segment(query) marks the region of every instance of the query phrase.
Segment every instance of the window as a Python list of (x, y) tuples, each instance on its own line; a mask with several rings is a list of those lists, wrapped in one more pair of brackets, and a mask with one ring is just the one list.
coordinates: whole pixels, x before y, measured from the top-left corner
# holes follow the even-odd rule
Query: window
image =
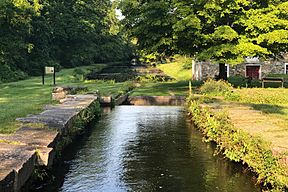
[(283, 64), (285, 65), (285, 67), (284, 74), (288, 74), (288, 63)]

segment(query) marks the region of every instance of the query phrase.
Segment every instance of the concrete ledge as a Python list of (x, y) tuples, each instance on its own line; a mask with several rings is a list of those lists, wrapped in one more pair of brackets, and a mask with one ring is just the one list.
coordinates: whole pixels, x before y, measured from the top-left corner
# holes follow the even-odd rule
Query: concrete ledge
[(133, 97), (129, 97), (127, 102), (132, 105), (163, 105), (181, 106), (185, 105), (185, 99), (187, 99), (183, 96), (131, 96)]
[(124, 103), (128, 98), (129, 94), (128, 93), (119, 97), (115, 100), (115, 105), (120, 105)]
[(102, 96), (100, 99), (100, 103), (102, 107), (113, 107), (115, 105), (120, 105), (122, 104), (127, 100), (129, 93), (124, 94), (126, 95), (122, 95), (115, 99), (112, 98), (114, 97), (108, 96)]
[(97, 99), (97, 97), (92, 95), (76, 95), (74, 96), (68, 96), (64, 103), (52, 106), (48, 106), (45, 111), (37, 115), (29, 115), (25, 118), (19, 118), (18, 120), (22, 122), (23, 126), (15, 133), (11, 135), (0, 134), (0, 192), (20, 191), (21, 188), (32, 175), (35, 167), (42, 166), (51, 166), (54, 160), (56, 146), (61, 140), (62, 136), (72, 128), (74, 119), (83, 111), (92, 105)]
[(103, 96), (100, 98), (100, 102), (101, 106), (105, 107), (110, 106), (112, 105), (113, 99), (111, 96)]

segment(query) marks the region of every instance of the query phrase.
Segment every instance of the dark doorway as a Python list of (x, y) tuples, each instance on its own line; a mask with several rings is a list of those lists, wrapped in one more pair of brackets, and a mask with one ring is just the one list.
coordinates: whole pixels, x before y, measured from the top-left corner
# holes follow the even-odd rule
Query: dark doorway
[(246, 77), (249, 77), (253, 79), (260, 79), (260, 66), (246, 66)]

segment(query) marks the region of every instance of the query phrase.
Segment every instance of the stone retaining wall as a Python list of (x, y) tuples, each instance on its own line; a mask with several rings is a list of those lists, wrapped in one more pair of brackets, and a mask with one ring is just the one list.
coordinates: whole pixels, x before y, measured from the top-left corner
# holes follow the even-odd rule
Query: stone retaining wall
[(119, 97), (115, 100), (115, 105), (120, 105), (124, 103), (128, 98), (129, 94), (128, 93)]
[(132, 105), (177, 105), (175, 106), (179, 105), (180, 106), (185, 104), (185, 97), (183, 96), (132, 96), (134, 97), (129, 97), (127, 102)]
[(46, 107), (46, 110), (37, 115), (30, 115), (25, 118), (19, 118), (23, 125), (15, 134), (9, 135), (0, 134), (0, 191), (2, 192), (19, 191), (21, 188), (30, 177), (37, 166), (51, 166), (54, 160), (56, 149), (60, 144), (63, 145), (62, 141), (64, 133), (69, 133), (73, 126), (74, 120), (85, 114), (86, 120), (93, 117), (94, 113), (89, 113), (90, 108), (95, 108), (95, 106), (98, 102), (96, 96), (92, 95), (76, 95), (72, 96), (68, 96), (65, 101), (61, 104)]

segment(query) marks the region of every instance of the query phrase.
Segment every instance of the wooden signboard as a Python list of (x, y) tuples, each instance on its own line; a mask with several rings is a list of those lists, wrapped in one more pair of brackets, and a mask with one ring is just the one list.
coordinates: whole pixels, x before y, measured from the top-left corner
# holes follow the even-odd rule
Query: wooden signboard
[(55, 85), (56, 84), (55, 81), (55, 68), (53, 67), (46, 67), (48, 66), (44, 67), (43, 73), (42, 76), (42, 83), (44, 86), (45, 82), (45, 75), (52, 74), (53, 74), (53, 84)]
[(45, 74), (54, 74), (54, 67), (45, 67)]

